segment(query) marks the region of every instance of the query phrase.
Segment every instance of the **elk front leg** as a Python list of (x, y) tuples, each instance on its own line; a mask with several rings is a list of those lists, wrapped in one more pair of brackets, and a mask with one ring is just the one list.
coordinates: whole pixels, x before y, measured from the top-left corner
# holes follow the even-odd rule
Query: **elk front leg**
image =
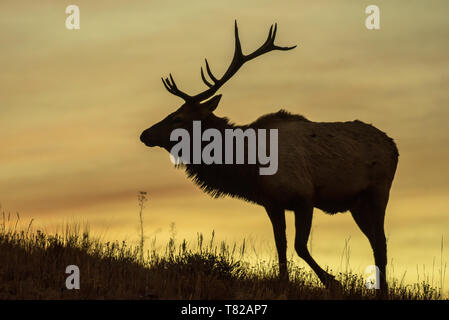
[(327, 288), (336, 289), (340, 289), (341, 285), (333, 276), (322, 269), (311, 256), (307, 247), (307, 244), (310, 232), (312, 220), (313, 212), (313, 206), (304, 206), (294, 211), (295, 215), (295, 228), (296, 230), (295, 247), (297, 253), (312, 269), (316, 274), (320, 280)]
[(279, 278), (282, 280), (288, 280), (288, 274), (286, 253), (287, 249), (286, 230), (285, 213), (284, 209), (276, 207), (265, 207), (273, 227), (275, 241), (278, 255), (279, 263)]

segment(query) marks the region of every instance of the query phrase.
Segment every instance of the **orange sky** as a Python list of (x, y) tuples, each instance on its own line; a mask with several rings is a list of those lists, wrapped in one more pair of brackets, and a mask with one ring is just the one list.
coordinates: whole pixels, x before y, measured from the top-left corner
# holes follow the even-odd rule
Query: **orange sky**
[[(165, 150), (145, 148), (138, 139), (140, 132), (180, 106), (181, 100), (167, 93), (159, 78), (171, 72), (185, 92), (194, 93), (204, 89), (198, 70), (207, 56), (215, 75), (221, 75), (233, 56), (233, 20), (238, 18), (243, 49), (246, 53), (264, 42), (270, 23), (279, 22), (277, 44), (300, 46), (289, 53), (273, 52), (248, 64), (219, 91), (224, 95), (216, 114), (240, 123), (250, 122), (263, 114), (284, 108), (316, 121), (344, 121), (356, 119), (371, 123), (395, 139), (401, 154), (386, 219), (386, 229), (389, 236), (389, 257), (397, 269), (416, 277), (416, 264), (432, 266), (433, 257), (439, 259), (441, 236), (448, 247), (449, 136), (447, 128), (449, 98), (449, 26), (447, 1), (258, 1), (54, 1), (7, 1), (0, 2), (0, 65), (0, 202), (6, 211), (19, 212), (23, 220), (34, 218), (37, 226), (50, 229), (67, 221), (88, 221), (92, 231), (113, 238), (137, 239), (137, 194), (139, 190), (148, 191), (150, 199), (144, 215), (146, 233), (164, 238), (171, 222), (175, 222), (179, 237), (194, 238), (197, 231), (209, 234), (214, 228), (218, 237), (239, 241), (245, 237), (274, 248), (270, 224), (263, 209), (234, 199), (213, 200), (204, 194), (178, 170), (174, 169)], [(361, 272), (372, 260), (368, 243), (348, 214), (329, 217), (317, 211), (313, 226), (313, 251), (317, 262), (337, 270), (345, 240), (351, 236), (351, 266)], [(365, 6), (378, 4), (381, 11), (381, 30), (369, 31), (364, 27)], [(65, 28), (65, 6), (78, 4), (81, 11), (81, 30), (70, 31)], [(288, 240), (293, 241), (292, 216), (289, 212)], [(443, 258), (448, 261), (449, 251), (445, 249)]]

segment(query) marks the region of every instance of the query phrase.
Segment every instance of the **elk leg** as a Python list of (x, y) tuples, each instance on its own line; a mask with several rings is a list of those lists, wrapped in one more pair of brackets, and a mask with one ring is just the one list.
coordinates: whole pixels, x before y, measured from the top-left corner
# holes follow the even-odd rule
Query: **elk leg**
[(286, 230), (285, 213), (284, 209), (273, 207), (265, 207), (273, 227), (274, 234), (277, 251), (278, 255), (279, 263), (279, 278), (282, 280), (288, 280), (287, 260), (286, 255), (287, 245), (286, 234)]
[(366, 197), (360, 201), (358, 205), (351, 209), (351, 213), (356, 223), (362, 232), (365, 234), (369, 241), (373, 251), (375, 261), (375, 265), (379, 268), (380, 276), (380, 288), (383, 293), (387, 291), (386, 275), (387, 253), (386, 239), (384, 229), (385, 205), (380, 205), (377, 203), (373, 203), (371, 198), (367, 199)]
[(313, 211), (313, 207), (309, 206), (300, 210), (295, 210), (295, 226), (296, 230), (295, 245), (295, 249), (297, 253), (312, 269), (317, 275), (321, 282), (328, 288), (341, 288), (341, 285), (333, 276), (322, 269), (311, 256), (307, 247), (307, 244), (310, 232), (312, 220)]

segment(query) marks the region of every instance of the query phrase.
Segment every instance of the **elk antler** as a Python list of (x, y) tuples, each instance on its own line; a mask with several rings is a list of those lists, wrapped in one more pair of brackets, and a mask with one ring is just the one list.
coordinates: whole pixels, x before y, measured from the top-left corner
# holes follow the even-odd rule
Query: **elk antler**
[(210, 88), (194, 96), (191, 96), (183, 92), (178, 89), (171, 74), (170, 75), (170, 80), (167, 78), (162, 80), (164, 85), (169, 92), (184, 99), (186, 101), (202, 101), (210, 97), (239, 70), (244, 63), (257, 57), (265, 53), (275, 50), (279, 50), (284, 51), (293, 49), (297, 46), (285, 47), (280, 47), (275, 45), (274, 42), (277, 30), (277, 23), (271, 26), (269, 32), (267, 39), (262, 46), (249, 55), (244, 55), (241, 48), (238, 31), (237, 21), (235, 19), (235, 49), (233, 58), (230, 65), (224, 75), (219, 79), (216, 78), (211, 71), (208, 61), (205, 58), (206, 67), (206, 71), (213, 83), (211, 83), (206, 79), (202, 66), (201, 69), (201, 75), (203, 82)]
[(171, 93), (175, 95), (180, 97), (186, 101), (188, 101), (192, 99), (192, 96), (189, 95), (183, 92), (178, 89), (174, 80), (171, 74), (172, 73), (169, 74), (170, 78), (171, 79), (167, 78), (165, 79), (161, 78), (164, 85), (167, 90)]

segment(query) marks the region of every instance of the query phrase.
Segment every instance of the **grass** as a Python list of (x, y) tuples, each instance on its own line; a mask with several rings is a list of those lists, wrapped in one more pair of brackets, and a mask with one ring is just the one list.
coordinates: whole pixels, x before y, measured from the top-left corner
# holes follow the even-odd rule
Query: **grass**
[[(30, 224), (26, 230), (17, 230), (17, 222), (3, 215), (3, 222), (0, 226), (0, 299), (355, 299), (376, 299), (375, 290), (366, 290), (362, 276), (347, 271), (336, 275), (345, 289), (341, 292), (332, 292), (322, 287), (316, 277), (312, 272), (289, 263), (291, 280), (287, 282), (277, 280), (277, 263), (262, 261), (256, 265), (244, 262), (247, 249), (245, 241), (240, 245), (216, 242), (213, 235), (206, 241), (200, 233), (195, 243), (177, 242), (174, 234), (163, 250), (147, 250), (144, 255), (140, 246), (132, 246), (125, 242), (106, 242), (92, 236), (86, 231), (82, 232), (78, 226), (66, 226), (66, 229), (58, 234), (46, 234), (38, 230), (33, 231)], [(432, 287), (427, 280), (411, 285), (405, 285), (395, 279), (389, 281), (389, 294), (387, 299), (442, 299), (441, 289)], [(65, 270), (68, 265), (77, 265), (80, 269), (81, 290), (68, 290), (65, 286), (66, 277)]]

